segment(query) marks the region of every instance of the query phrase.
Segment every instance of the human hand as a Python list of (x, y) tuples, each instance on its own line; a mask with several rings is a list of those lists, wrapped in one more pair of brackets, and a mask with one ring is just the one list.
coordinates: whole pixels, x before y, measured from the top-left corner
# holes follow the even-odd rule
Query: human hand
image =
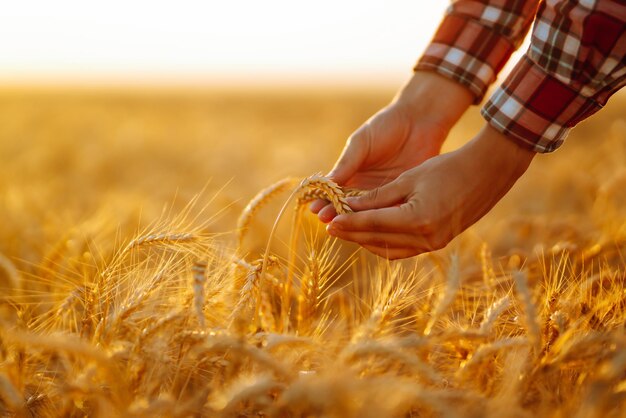
[[(390, 104), (377, 113), (352, 134), (336, 164), (328, 176), (340, 186), (365, 190), (375, 189), (396, 179), (399, 175), (438, 154), (449, 130), (472, 102), (473, 97), (468, 90), (455, 82), (434, 73), (426, 72), (416, 72), (410, 81)], [(311, 204), (311, 209), (324, 222), (330, 221), (336, 214), (334, 208), (325, 201), (319, 200)]]
[(489, 211), (508, 191), (528, 167), (535, 153), (521, 147), (487, 124), (477, 137), (458, 150), (435, 157), (404, 173), (395, 180), (362, 196), (348, 199), (349, 204), (356, 213), (338, 215), (327, 227), (328, 234), (342, 239), (356, 242), (375, 254), (391, 259), (405, 258), (442, 248), (457, 235), (473, 224)]

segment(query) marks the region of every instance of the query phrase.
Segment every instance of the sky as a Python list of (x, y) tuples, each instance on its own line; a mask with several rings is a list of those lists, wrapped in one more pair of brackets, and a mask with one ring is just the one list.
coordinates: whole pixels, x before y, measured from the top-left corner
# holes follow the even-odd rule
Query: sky
[(59, 80), (85, 81), (102, 79), (227, 81), (242, 82), (340, 80), (348, 82), (393, 81), (405, 78), (431, 37), (449, 0), (395, 0), (379, 1), (357, 0), (319, 0), (307, 2), (280, 0), (181, 1), (111, 0), (104, 2), (87, 2), (83, 0), (58, 0), (54, 1), (13, 1), (4, 3), (0, 9), (0, 81)]
[(207, 0), (203, 1), (111, 0), (96, 3), (82, 0), (7, 1), (0, 8), (0, 83), (25, 83), (42, 81), (89, 82), (104, 80), (135, 83), (221, 83), (242, 84), (331, 82), (363, 84), (378, 83), (394, 84), (406, 80), (440, 21), (450, 0), (319, 0), (306, 2), (290, 0)]

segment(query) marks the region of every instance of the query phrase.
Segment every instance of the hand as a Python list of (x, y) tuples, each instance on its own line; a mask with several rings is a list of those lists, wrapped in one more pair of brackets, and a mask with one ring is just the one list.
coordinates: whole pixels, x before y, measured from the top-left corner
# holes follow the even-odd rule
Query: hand
[(487, 125), (473, 140), (458, 150), (432, 158), (421, 165), (402, 174), (395, 180), (362, 196), (349, 199), (349, 204), (357, 212), (336, 216), (327, 227), (329, 234), (345, 240), (356, 242), (375, 254), (392, 259), (404, 258), (442, 248), (457, 235), (480, 219), (505, 195), (515, 182), (527, 169), (535, 153), (525, 149)]
[[(472, 102), (473, 97), (468, 90), (455, 82), (434, 73), (426, 72), (416, 72), (411, 80), (391, 103), (376, 114), (352, 134), (329, 177), (341, 186), (366, 190), (374, 189), (395, 180), (399, 175), (438, 154), (449, 130)], [(311, 210), (324, 222), (330, 221), (336, 214), (333, 207), (323, 200), (318, 200), (311, 205)]]

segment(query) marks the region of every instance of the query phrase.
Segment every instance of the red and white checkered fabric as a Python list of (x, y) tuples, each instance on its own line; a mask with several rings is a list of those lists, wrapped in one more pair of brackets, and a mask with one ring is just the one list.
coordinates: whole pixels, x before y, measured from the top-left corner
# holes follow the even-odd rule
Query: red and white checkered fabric
[(492, 127), (536, 152), (551, 152), (560, 146), (572, 127), (598, 110), (606, 103), (610, 96), (626, 84), (626, 0), (546, 0), (540, 3), (535, 17), (538, 1), (507, 1), (503, 0), (481, 1), (457, 0), (452, 3), (433, 40), (414, 69), (435, 71), (468, 87), (476, 95), (476, 102), (480, 102), (486, 90), (525, 35), (533, 19), (535, 20), (529, 49), (507, 78), (486, 103), (481, 112)]

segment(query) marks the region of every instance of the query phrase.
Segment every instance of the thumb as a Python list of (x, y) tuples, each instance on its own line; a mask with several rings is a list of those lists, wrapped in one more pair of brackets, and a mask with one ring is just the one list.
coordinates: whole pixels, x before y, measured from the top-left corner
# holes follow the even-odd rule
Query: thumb
[(345, 146), (339, 158), (328, 175), (335, 182), (340, 185), (345, 184), (359, 169), (367, 157), (367, 141), (369, 141), (369, 128), (365, 124), (352, 134), (347, 141)]
[(349, 206), (355, 211), (360, 211), (390, 207), (404, 202), (408, 193), (405, 189), (404, 183), (397, 179), (389, 183), (380, 187), (368, 191), (363, 195), (355, 197), (351, 197), (347, 199)]

